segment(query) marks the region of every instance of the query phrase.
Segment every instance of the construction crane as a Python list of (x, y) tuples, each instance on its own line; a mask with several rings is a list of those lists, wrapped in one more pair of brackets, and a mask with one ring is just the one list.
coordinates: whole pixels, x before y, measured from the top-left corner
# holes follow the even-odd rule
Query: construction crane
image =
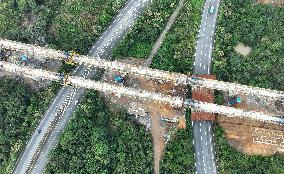
[(64, 52), (64, 55), (67, 57), (64, 59), (65, 63), (72, 65), (78, 65), (78, 62), (75, 62), (74, 59), (75, 56), (80, 55), (75, 51), (67, 51), (69, 52)]
[(70, 83), (69, 78), (70, 74), (68, 73), (65, 74), (64, 72), (56, 74), (58, 75), (58, 78), (61, 83), (62, 84), (66, 86), (72, 86), (71, 81)]

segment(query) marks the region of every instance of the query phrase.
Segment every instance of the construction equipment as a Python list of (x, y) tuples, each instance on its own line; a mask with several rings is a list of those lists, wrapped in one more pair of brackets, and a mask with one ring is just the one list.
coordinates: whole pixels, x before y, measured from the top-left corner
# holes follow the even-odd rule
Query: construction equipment
[(124, 83), (125, 80), (124, 77), (123, 78), (119, 72), (116, 72), (114, 77), (115, 83), (121, 84)]
[(78, 53), (74, 51), (70, 51), (68, 52), (64, 52), (64, 55), (66, 55), (66, 58), (64, 60), (67, 64), (74, 65), (79, 65), (77, 64), (79, 63), (74, 61), (74, 56), (77, 56), (78, 54)]
[(3, 61), (8, 61), (9, 56), (11, 55), (11, 51), (5, 48), (2, 48), (0, 51), (0, 60)]
[(229, 100), (228, 103), (229, 106), (234, 106), (238, 103), (241, 103), (242, 99), (241, 101), (241, 97), (237, 96), (238, 97), (235, 97)]
[(21, 65), (24, 65), (22, 66), (26, 65), (27, 61), (28, 63), (29, 58), (26, 52), (24, 51), (23, 50), (19, 58), (19, 59), (21, 63)]
[(68, 86), (72, 86), (72, 84), (71, 83), (68, 79), (70, 75), (68, 72), (65, 76), (63, 73), (64, 77), (64, 85)]

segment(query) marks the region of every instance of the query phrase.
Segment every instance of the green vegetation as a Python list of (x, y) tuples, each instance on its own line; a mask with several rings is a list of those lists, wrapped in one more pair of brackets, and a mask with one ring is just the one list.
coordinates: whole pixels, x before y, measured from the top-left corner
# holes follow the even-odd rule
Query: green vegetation
[(10, 173), (20, 153), (23, 149), (32, 132), (35, 128), (39, 120), (44, 113), (55, 94), (58, 89), (58, 85), (54, 84), (50, 87), (40, 91), (36, 92), (31, 91), (27, 86), (21, 83), (14, 80), (9, 80), (5, 79), (0, 81), (0, 146), (0, 174)]
[(283, 169), (284, 162), (284, 158), (283, 156), (275, 155), (270, 157), (254, 156), (248, 156), (241, 153), (235, 150), (227, 144), (227, 140), (225, 136), (224, 132), (220, 126), (215, 127), (215, 139), (217, 155), (218, 159), (217, 158), (218, 166), (218, 171), (222, 174), (276, 174), (280, 174), (284, 173), (284, 167)]
[(190, 111), (188, 111), (186, 115), (187, 123), (187, 128), (178, 130), (176, 135), (170, 139), (170, 140), (166, 146), (166, 148), (164, 152), (160, 167), (160, 173), (168, 174), (171, 173), (171, 174), (194, 173), (195, 169), (194, 162), (194, 150), (192, 144), (192, 132), (189, 115)]
[[(158, 53), (154, 58), (152, 65), (153, 68), (186, 73), (192, 70), (195, 47), (195, 40), (198, 30), (201, 17), (200, 15), (203, 7), (203, 1), (199, 0), (192, 0), (184, 2), (185, 4), (172, 28), (167, 35), (165, 40), (161, 48)], [(160, 3), (156, 2), (145, 12), (143, 17), (134, 25), (133, 29), (126, 37), (116, 48), (113, 53), (114, 58), (134, 57), (141, 58), (147, 58), (156, 40), (160, 35), (164, 28), (170, 16), (176, 7), (177, 1), (166, 1), (169, 3)], [(161, 164), (161, 173), (188, 173), (189, 171), (194, 172), (194, 162), (192, 141), (191, 128), (189, 124), (187, 130), (178, 130), (177, 135), (167, 144)]]
[(43, 44), (47, 43), (54, 48), (64, 50), (78, 50), (82, 53), (86, 53), (89, 48), (103, 30), (109, 23), (118, 10), (125, 4), (126, 0), (118, 0), (114, 1), (112, 0), (80, 1), (58, 0), (49, 0), (45, 1), (37, 0), (8, 0), (0, 4), (0, 37), (32, 43), (36, 43)]
[(54, 18), (59, 12), (62, 4), (62, 0), (50, 0), (46, 1), (36, 0), (7, 0), (0, 3), (0, 37), (26, 42), (44, 44), (46, 41), (47, 33), (48, 29)]
[(65, 130), (59, 141), (57, 148), (51, 153), (51, 157), (45, 173), (132, 173), (149, 173), (149, 174), (153, 173), (152, 163), (153, 163), (152, 141), (151, 134), (145, 131), (144, 127), (135, 123), (130, 115), (122, 113), (113, 113), (109, 112), (107, 107), (104, 103), (103, 99), (93, 91), (88, 91), (82, 104), (77, 109), (72, 119)]
[[(152, 63), (151, 67), (164, 70), (186, 73), (192, 71), (195, 47), (196, 42), (195, 42), (201, 18), (201, 12), (203, 8), (203, 1), (199, 0), (191, 0), (186, 2), (178, 17), (174, 25), (167, 35), (165, 40), (162, 46), (159, 50)], [(154, 2), (144, 14), (144, 15), (136, 24), (133, 29), (119, 45), (115, 49), (112, 56), (116, 58), (128, 57), (147, 58), (149, 55), (156, 40), (160, 35), (164, 28), (170, 16), (176, 7), (178, 1), (172, 0), (166, 3)]]
[(78, 50), (82, 53), (87, 53), (87, 52), (96, 39), (110, 22), (118, 10), (125, 4), (126, 0), (99, 0), (77, 1), (63, 0), (62, 4), (61, 9), (58, 14), (54, 19), (50, 26), (50, 28), (48, 31), (48, 43), (51, 44), (56, 45), (55, 49), (56, 48), (64, 50)]
[[(151, 136), (145, 133), (143, 127), (137, 125), (133, 128), (134, 123), (131, 117), (124, 114), (110, 114), (105, 107), (93, 93), (89, 92), (81, 106), (76, 112), (73, 119), (68, 126), (61, 138), (58, 146), (52, 154), (46, 173), (72, 173), (152, 173), (152, 163), (153, 157)], [(124, 40), (118, 45), (112, 55), (119, 58), (133, 56), (131, 57), (145, 58), (148, 56), (154, 43), (164, 28), (169, 17), (176, 6), (176, 1), (168, 1), (165, 3), (154, 2), (144, 14)], [(202, 8), (202, 2), (191, 1), (186, 3), (173, 30), (167, 34), (172, 38), (166, 40), (167, 45), (160, 54), (167, 54), (174, 55), (167, 58), (171, 58), (182, 53), (175, 53), (174, 49), (178, 49), (181, 51), (183, 46), (188, 48), (186, 54), (179, 56), (180, 61), (189, 61), (188, 65), (191, 65), (194, 53), (195, 36), (197, 35), (198, 23), (200, 19), (200, 12)], [(166, 148), (164, 157), (161, 163), (161, 173), (188, 173), (188, 171), (194, 171), (194, 163), (192, 141), (190, 131), (190, 127), (185, 130), (179, 130), (176, 136), (169, 143)], [(129, 148), (146, 143), (146, 145), (135, 150), (136, 155), (131, 157), (131, 161), (127, 161), (132, 150)], [(127, 134), (126, 140), (121, 140), (121, 134), (126, 134), (126, 132), (132, 132)], [(175, 43), (179, 43), (179, 46), (173, 45), (174, 48), (170, 48), (170, 43), (174, 40)], [(121, 146), (119, 144), (128, 144), (126, 149), (124, 145), (120, 150), (116, 148)], [(187, 59), (181, 60), (191, 53), (193, 53)], [(192, 67), (188, 66), (184, 71), (188, 71)], [(130, 120), (124, 123), (125, 118)], [(126, 123), (129, 127), (123, 127)], [(177, 60), (171, 60), (172, 63)], [(186, 37), (182, 35), (186, 33)], [(171, 66), (178, 66), (176, 64)], [(121, 131), (119, 134), (117, 130)]]
[(178, 0), (162, 0), (158, 1), (155, 1), (147, 8), (142, 16), (138, 20), (131, 31), (126, 35), (125, 39), (120, 42), (115, 48), (113, 52), (113, 57), (116, 58), (132, 57), (141, 58), (147, 58), (151, 51), (152, 47), (159, 36), (163, 30), (168, 20), (175, 8), (177, 4)]
[[(51, 154), (46, 173), (153, 173), (153, 156), (152, 139), (150, 133), (145, 131), (144, 127), (136, 123), (131, 115), (123, 113), (111, 113), (100, 96), (95, 91), (88, 91), (82, 103), (77, 109), (72, 119), (60, 139), (57, 147)], [(284, 14), (283, 9), (264, 5), (256, 5), (249, 1), (248, 2), (224, 0), (220, 13), (214, 53), (214, 59), (213, 70), (219, 79), (263, 87), (283, 89), (284, 79), (283, 41), (284, 31), (280, 29), (284, 24), (283, 18)], [(27, 42), (43, 44), (47, 43), (54, 48), (65, 50), (78, 50), (82, 53), (86, 53), (90, 46), (110, 21), (112, 17), (127, 0), (70, 1), (66, 0), (8, 0), (0, 4), (0, 37)], [(59, 87), (55, 84), (48, 88), (37, 92), (30, 92), (26, 86), (13, 80), (0, 80), (0, 173), (9, 173), (40, 117), (44, 112)], [(154, 59), (151, 67), (164, 70), (187, 73), (192, 71), (194, 58), (195, 44), (203, 7), (203, 0), (187, 0), (185, 5), (172, 29), (168, 33), (164, 42)], [(177, 4), (178, 0), (169, 0), (167, 1), (154, 1), (124, 40), (117, 46), (113, 53), (113, 57), (118, 58), (130, 57), (147, 58), (156, 40), (162, 31)], [(254, 156), (250, 157), (237, 152), (228, 145), (222, 129), (218, 125), (215, 132), (219, 172), (224, 174), (247, 173), (283, 173), (284, 158), (279, 156), (267, 157)], [(178, 131), (176, 136), (167, 144), (161, 164), (161, 173), (173, 173), (173, 174), (194, 172), (194, 164), (191, 129), (189, 124), (187, 129)], [(252, 47), (252, 53), (247, 57), (243, 57), (234, 51), (234, 47), (240, 41)], [(218, 96), (218, 102), (222, 103), (222, 97)], [(72, 69), (66, 65), (63, 69)]]
[[(0, 3), (0, 37), (30, 43), (44, 44), (48, 43), (53, 48), (64, 50), (78, 50), (82, 53), (86, 53), (89, 48), (103, 30), (112, 19), (121, 6), (125, 4), (126, 0), (112, 0), (80, 1), (56, 0), (7, 0)], [(1, 126), (0, 137), (0, 173), (9, 173), (30, 135), (35, 128), (39, 119), (52, 99), (54, 95), (58, 90), (58, 86), (54, 85), (41, 91), (33, 92), (29, 92), (29, 88), (23, 85), (10, 80), (1, 80), (0, 83), (0, 122)], [(73, 68), (69, 65), (65, 65), (60, 69), (67, 71)]]
[(178, 17), (176, 22), (173, 27), (167, 35), (165, 40), (162, 46), (154, 58), (151, 67), (153, 68), (165, 70), (170, 71), (185, 73), (192, 72), (193, 65), (194, 59), (194, 55), (197, 35), (201, 18), (201, 12), (203, 9), (203, 5), (204, 1), (198, 0), (190, 0), (185, 2), (185, 4)]
[[(255, 4), (250, 0), (245, 2), (234, 0), (224, 0), (221, 7), (216, 35), (216, 46), (214, 52), (213, 72), (217, 75), (219, 79), (227, 81), (236, 81), (240, 83), (267, 88), (284, 89), (284, 70), (283, 72), (284, 62), (283, 57), (284, 31), (280, 29), (284, 24), (283, 18), (284, 16), (284, 9), (265, 5)], [(223, 131), (221, 127), (217, 126), (215, 133), (218, 162), (218, 169), (220, 173), (229, 174), (234, 174), (245, 173), (249, 174), (262, 173), (273, 173), (277, 174), (284, 173), (283, 164), (284, 166), (284, 158), (278, 155), (269, 157), (253, 156), (247, 156), (235, 150), (228, 145)], [(233, 50), (239, 41), (252, 48), (251, 52), (246, 58)], [(217, 103), (223, 103), (222, 95), (218, 94)]]
[[(224, 0), (221, 9), (219, 17), (216, 40), (216, 44), (213, 56), (214, 56), (213, 72), (218, 75), (218, 78), (227, 81), (236, 81), (240, 83), (267, 88), (284, 89), (284, 61), (283, 57), (284, 51), (284, 32), (283, 28), (284, 24), (284, 8), (277, 8), (267, 5), (253, 4), (253, 0), (241, 1)], [(243, 56), (235, 52), (234, 48), (238, 43), (239, 41), (252, 48), (251, 53), (246, 57)]]

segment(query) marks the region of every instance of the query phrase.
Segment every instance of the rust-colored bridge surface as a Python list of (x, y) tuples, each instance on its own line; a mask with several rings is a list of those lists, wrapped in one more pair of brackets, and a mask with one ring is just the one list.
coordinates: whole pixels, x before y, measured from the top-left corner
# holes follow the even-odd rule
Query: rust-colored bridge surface
[[(202, 87), (194, 87), (193, 85), (192, 90), (192, 100), (202, 101), (203, 102), (214, 103), (214, 90)], [(210, 113), (193, 109), (191, 111), (191, 120), (194, 121), (214, 121), (216, 120), (216, 116), (214, 113)], [(216, 80), (216, 76), (214, 75), (209, 75), (205, 74), (207, 75), (196, 75), (196, 77), (200, 77), (203, 78)]]

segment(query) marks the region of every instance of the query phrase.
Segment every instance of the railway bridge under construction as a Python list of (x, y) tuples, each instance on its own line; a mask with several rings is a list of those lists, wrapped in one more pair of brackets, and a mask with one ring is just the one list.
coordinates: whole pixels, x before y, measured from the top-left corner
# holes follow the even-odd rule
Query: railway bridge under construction
[[(277, 100), (284, 98), (284, 92), (282, 91), (273, 90), (226, 82), (219, 81), (214, 79), (214, 76), (188, 76), (183, 74), (164, 71), (149, 68), (140, 66), (135, 66), (115, 61), (110, 61), (98, 58), (92, 59), (87, 56), (81, 55), (76, 55), (73, 59), (74, 62), (104, 69), (112, 70), (116, 70), (150, 78), (155, 79), (174, 82), (175, 84), (192, 85), (192, 99), (188, 99), (179, 97), (146, 91), (120, 86), (89, 80), (81, 77), (73, 76), (69, 76), (65, 81), (75, 86), (97, 90), (106, 93), (111, 93), (122, 96), (124, 95), (143, 100), (152, 100), (170, 105), (177, 108), (190, 108), (195, 111), (192, 116), (192, 120), (215, 120), (215, 113), (226, 115), (229, 117), (239, 117), (267, 122), (277, 124), (284, 124), (283, 116), (260, 112), (248, 111), (227, 106), (219, 105), (213, 103), (214, 97), (212, 90), (217, 89), (215, 90), (227, 91), (249, 95), (254, 95), (271, 98)], [(33, 45), (16, 42), (4, 39), (0, 39), (0, 47), (8, 49), (23, 52), (31, 57), (36, 56), (40, 56), (49, 59), (63, 60), (66, 56), (63, 51), (55, 50)], [(60, 81), (60, 76), (56, 73), (47, 71), (40, 69), (36, 69), (23, 66), (19, 66), (5, 61), (0, 61), (1, 70), (8, 71), (35, 79), (44, 79), (54, 81)], [(203, 112), (202, 115), (198, 113)]]

